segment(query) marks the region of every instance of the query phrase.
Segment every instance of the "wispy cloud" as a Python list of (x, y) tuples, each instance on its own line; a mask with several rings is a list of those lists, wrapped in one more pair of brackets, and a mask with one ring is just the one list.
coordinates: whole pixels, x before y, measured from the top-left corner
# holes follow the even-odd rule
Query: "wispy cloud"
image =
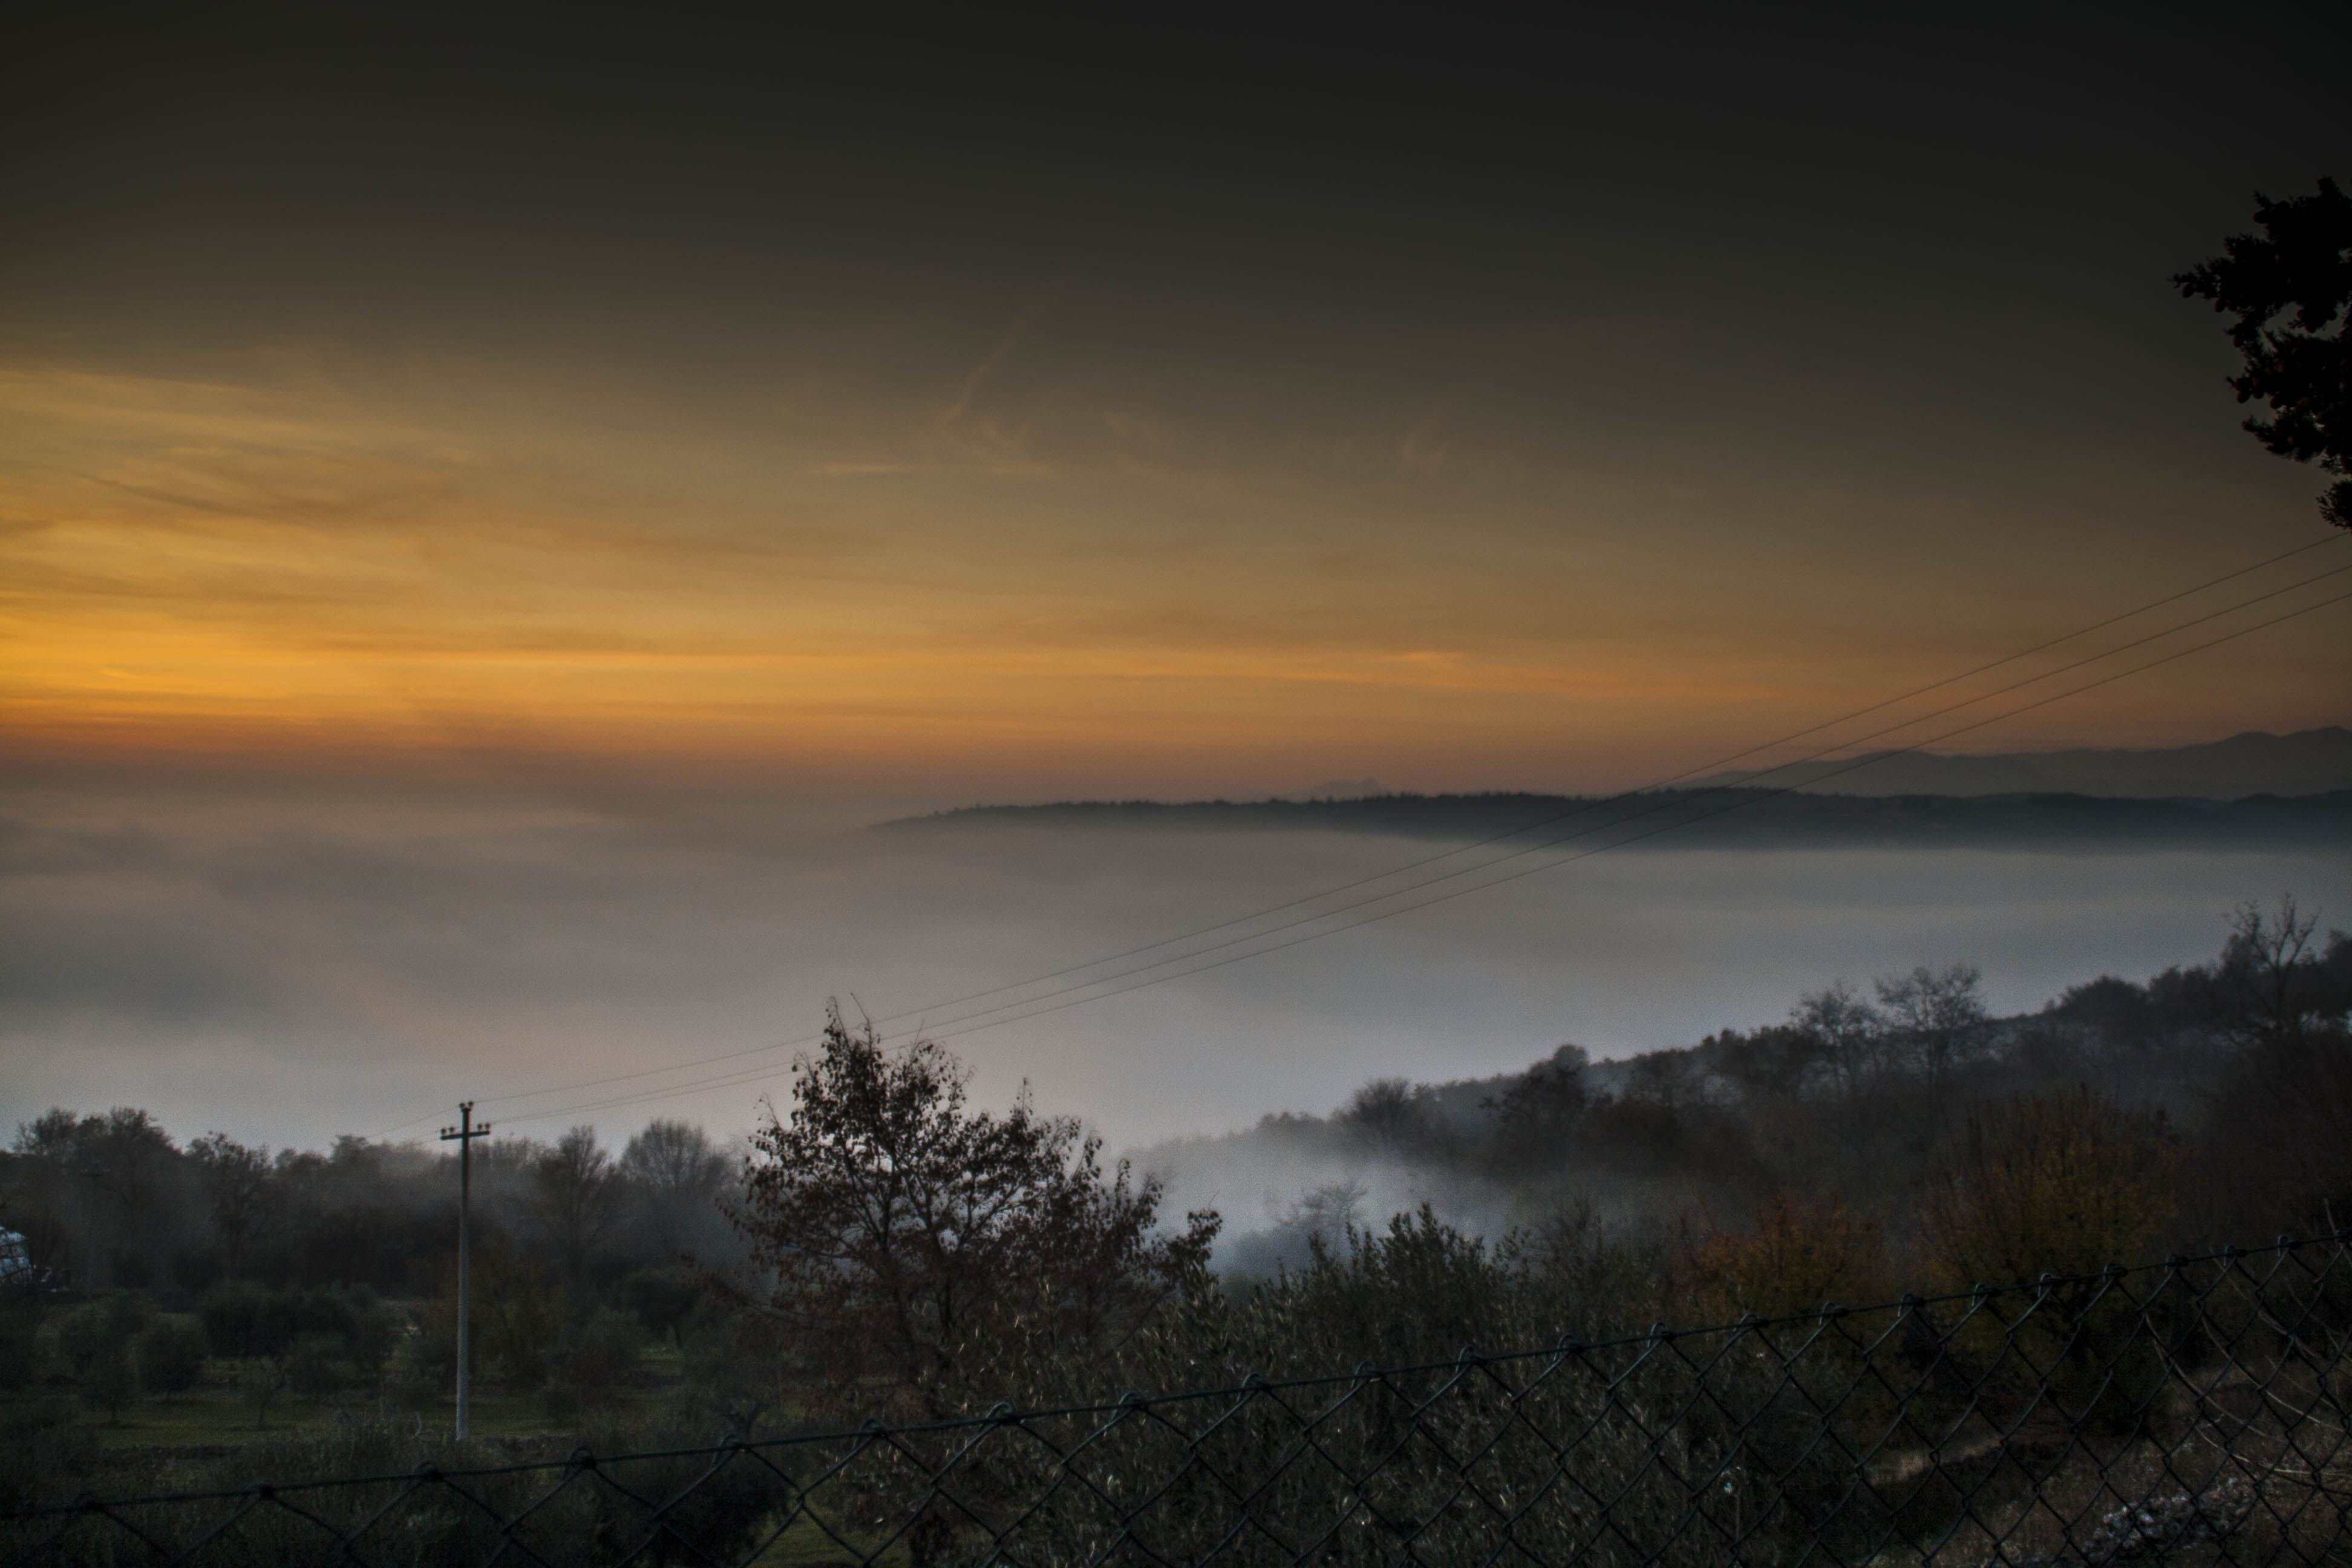
[(945, 412), (945, 417), (950, 423), (962, 420), (997, 370), (1005, 363), (1058, 298), (1060, 290), (1057, 285), (1028, 304), (1015, 318), (989, 355), (968, 373), (955, 400)]

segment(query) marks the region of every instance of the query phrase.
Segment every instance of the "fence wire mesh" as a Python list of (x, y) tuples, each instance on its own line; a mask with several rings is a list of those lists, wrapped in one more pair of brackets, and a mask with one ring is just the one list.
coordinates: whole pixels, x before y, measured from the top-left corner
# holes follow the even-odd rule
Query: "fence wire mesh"
[(950, 1422), (541, 1463), (278, 1482), (229, 1492), (95, 1500), (0, 1517), (0, 1562), (10, 1563), (467, 1563), (1588, 1564), (1594, 1568), (1885, 1563), (2090, 1568), (2123, 1563), (2350, 1562), (2352, 1263), (2342, 1234), (1954, 1295), (1634, 1336), (1303, 1380), (1121, 1398), (1110, 1404)]

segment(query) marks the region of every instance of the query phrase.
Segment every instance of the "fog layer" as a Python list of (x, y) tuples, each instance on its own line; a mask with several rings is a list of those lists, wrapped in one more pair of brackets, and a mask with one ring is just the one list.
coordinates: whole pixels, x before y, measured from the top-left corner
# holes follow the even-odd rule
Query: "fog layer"
[[(959, 1016), (950, 1000), (1214, 922), (1428, 856), (1431, 845), (1377, 837), (1011, 829), (909, 836), (807, 822), (781, 808), (703, 816), (600, 809), (493, 794), (376, 796), (282, 784), (210, 795), (23, 786), (0, 800), (0, 1117), (12, 1124), (51, 1106), (144, 1105), (180, 1137), (215, 1129), (276, 1144), (428, 1132), (462, 1095), (520, 1132), (596, 1121), (616, 1140), (655, 1113), (698, 1119), (721, 1134), (751, 1126), (761, 1092), (784, 1093), (792, 1051), (741, 1057), (677, 1077), (732, 1079), (667, 1098), (664, 1076), (523, 1098), (530, 1091), (787, 1043), (814, 1033), (829, 995), (907, 1028)], [(1439, 1080), (1515, 1069), (1573, 1039), (1603, 1058), (1779, 1018), (1802, 989), (1921, 963), (1979, 963), (1996, 1010), (2022, 1010), (2104, 971), (2133, 976), (2211, 955), (2232, 904), (2293, 890), (2336, 925), (2352, 920), (2352, 856), (2343, 852), (1681, 851), (1655, 847), (1591, 859), (1329, 939), (1002, 1026), (938, 1030), (974, 1068), (977, 1097), (1001, 1102), (1030, 1079), (1041, 1110), (1084, 1114), (1118, 1147), (1243, 1125), (1280, 1108), (1326, 1110), (1374, 1075)]]

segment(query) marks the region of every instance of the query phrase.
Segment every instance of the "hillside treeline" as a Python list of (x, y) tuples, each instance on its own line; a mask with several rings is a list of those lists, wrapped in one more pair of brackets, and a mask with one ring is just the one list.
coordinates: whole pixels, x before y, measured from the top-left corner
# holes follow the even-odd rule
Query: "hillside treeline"
[[(2020, 1101), (2081, 1092), (2165, 1152), (2171, 1198), (2166, 1234), (2176, 1240), (2267, 1238), (2284, 1226), (2335, 1227), (2331, 1215), (2352, 1221), (2352, 1070), (2344, 1027), (2352, 999), (2352, 937), (2318, 929), (2288, 900), (2274, 910), (2242, 908), (2222, 951), (2208, 963), (2173, 967), (2139, 984), (2109, 975), (2075, 985), (2035, 1013), (1997, 1017), (1985, 1006), (1979, 973), (1965, 963), (1885, 975), (1865, 987), (1840, 982), (1800, 997), (1784, 1021), (1751, 1030), (1727, 1029), (1693, 1045), (1599, 1064), (1570, 1044), (1518, 1075), (1435, 1084), (1375, 1079), (1328, 1118), (1285, 1112), (1228, 1137), (1169, 1142), (1138, 1156), (1180, 1195), (1216, 1190), (1236, 1231), (1223, 1255), (1227, 1269), (1260, 1274), (1305, 1258), (1307, 1237), (1421, 1205), (1493, 1235), (1582, 1205), (1621, 1228), (1738, 1228), (1778, 1195), (1838, 1199), (1883, 1220), (1898, 1254), (1915, 1239), (1927, 1201), (1969, 1144)], [(1265, 1215), (1235, 1214), (1234, 1188), (1254, 1184), (1265, 1195)]]

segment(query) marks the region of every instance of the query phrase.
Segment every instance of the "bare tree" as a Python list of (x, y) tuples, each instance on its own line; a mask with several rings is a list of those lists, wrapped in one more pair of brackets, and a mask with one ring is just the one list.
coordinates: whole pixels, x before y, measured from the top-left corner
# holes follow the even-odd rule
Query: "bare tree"
[(1318, 1237), (1328, 1242), (1338, 1242), (1357, 1227), (1369, 1189), (1364, 1183), (1350, 1179), (1313, 1187), (1304, 1191), (1281, 1221), (1282, 1226), (1301, 1239)]
[(682, 1121), (655, 1120), (631, 1140), (618, 1163), (621, 1175), (650, 1194), (665, 1200), (698, 1200), (714, 1197), (730, 1174), (730, 1162), (700, 1127)]
[(720, 1215), (719, 1201), (733, 1173), (733, 1163), (699, 1127), (679, 1121), (655, 1120), (631, 1140), (617, 1166), (623, 1184), (633, 1190), (640, 1206), (639, 1221), (660, 1254), (674, 1260), (704, 1249)]
[(1989, 1015), (1981, 995), (1981, 973), (1974, 964), (1956, 963), (1938, 971), (1921, 964), (1904, 976), (1879, 978), (1874, 988), (1897, 1043), (1910, 1052), (1931, 1093), (1941, 1089), (1954, 1067), (1967, 1059), (1983, 1044)]
[(247, 1147), (217, 1131), (189, 1143), (187, 1152), (196, 1164), (215, 1232), (221, 1242), (226, 1273), (232, 1279), (237, 1275), (244, 1246), (263, 1221), (274, 1193), (268, 1149)]
[(1379, 1078), (1362, 1084), (1334, 1119), (1362, 1142), (1381, 1154), (1395, 1157), (1425, 1136), (1427, 1129), (1425, 1114), (1414, 1085), (1405, 1078)]
[(1886, 1021), (1842, 978), (1825, 989), (1803, 995), (1790, 1014), (1790, 1026), (1809, 1037), (1823, 1068), (1840, 1096), (1851, 1103), (1883, 1072)]
[(621, 1194), (611, 1160), (593, 1127), (583, 1123), (569, 1130), (553, 1147), (540, 1154), (531, 1168), (531, 1209), (551, 1241), (568, 1283), (576, 1289), (584, 1279), (588, 1258), (617, 1215)]
[(2315, 943), (2316, 916), (2304, 914), (2293, 895), (2283, 896), (2273, 917), (2251, 900), (2234, 910), (2219, 973), (2234, 1016), (2229, 1029), (2240, 1045), (2296, 1041), (2330, 1009), (2322, 994), (2319, 956)]

